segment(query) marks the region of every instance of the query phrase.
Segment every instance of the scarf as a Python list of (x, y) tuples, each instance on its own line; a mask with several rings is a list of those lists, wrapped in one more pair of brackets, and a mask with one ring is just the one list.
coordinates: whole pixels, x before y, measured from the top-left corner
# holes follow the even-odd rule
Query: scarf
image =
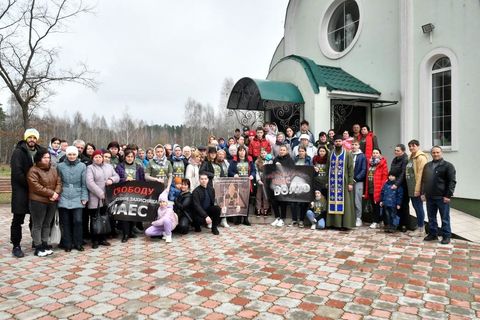
[(376, 166), (380, 163), (381, 159), (382, 158), (374, 158), (372, 157), (369, 162), (370, 167)]
[(167, 166), (166, 165), (168, 160), (167, 161), (166, 155), (162, 155), (164, 156), (160, 159), (156, 156), (154, 156), (153, 161), (157, 164), (163, 167)]
[(338, 155), (333, 151), (330, 158), (329, 179), (329, 214), (344, 214), (344, 192), (345, 156), (345, 151), (342, 147), (342, 152)]
[(56, 149), (53, 149), (50, 143), (50, 146), (48, 148), (49, 154), (54, 156), (57, 157), (58, 157), (61, 152), (61, 149), (60, 148)]
[(178, 157), (174, 155), (171, 156), (171, 157), (173, 161), (184, 161), (182, 160), (186, 158), (183, 156), (183, 155), (179, 157)]

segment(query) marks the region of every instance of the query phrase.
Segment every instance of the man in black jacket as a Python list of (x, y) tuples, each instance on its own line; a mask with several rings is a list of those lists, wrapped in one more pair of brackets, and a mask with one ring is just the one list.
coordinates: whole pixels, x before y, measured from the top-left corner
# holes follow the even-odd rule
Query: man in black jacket
[(429, 234), (423, 239), (426, 241), (433, 241), (438, 240), (437, 210), (440, 212), (442, 223), (442, 244), (447, 244), (450, 242), (451, 234), (449, 207), (450, 200), (453, 195), (456, 184), (456, 174), (455, 167), (450, 163), (444, 160), (442, 149), (438, 146), (434, 146), (431, 150), (432, 160), (425, 165), (422, 176), (422, 199), (426, 200), (429, 225)]
[(193, 192), (193, 205), (194, 209), (193, 222), (195, 229), (195, 231), (200, 231), (200, 225), (204, 223), (211, 226), (212, 233), (215, 235), (219, 235), (218, 226), (220, 222), (221, 207), (214, 205), (215, 197), (215, 191), (213, 186), (209, 185), (209, 179), (206, 173), (201, 172), (199, 175), (199, 180), (200, 184)]
[(24, 136), (24, 140), (18, 142), (16, 147), (12, 154), (10, 163), (11, 167), (11, 181), (12, 191), (11, 208), (13, 215), (11, 226), (11, 242), (13, 246), (12, 254), (18, 258), (25, 257), (20, 245), (22, 238), (22, 226), (24, 222), (26, 214), (29, 214), (29, 203), (27, 177), (28, 170), (33, 166), (33, 158), (40, 147), (37, 143), (39, 137), (39, 133), (36, 129), (30, 128), (25, 131)]

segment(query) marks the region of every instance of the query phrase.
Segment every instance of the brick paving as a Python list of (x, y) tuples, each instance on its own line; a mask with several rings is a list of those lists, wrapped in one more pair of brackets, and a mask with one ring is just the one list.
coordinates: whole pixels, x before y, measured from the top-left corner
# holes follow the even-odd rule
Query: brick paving
[(10, 215), (7, 208), (2, 208), (0, 259), (0, 319), (117, 319), (269, 319), (463, 319), (480, 318), (480, 244), (456, 240), (445, 246), (435, 243), (427, 243), (405, 235), (391, 235), (364, 227), (348, 232), (330, 230), (320, 231), (290, 227), (277, 228), (261, 224), (220, 229), (220, 237), (205, 231), (184, 236), (174, 236), (172, 244), (140, 237), (123, 244), (114, 239), (111, 246), (92, 250), (87, 244), (85, 253), (56, 250), (52, 256), (43, 258), (35, 257), (27, 244), (32, 240), (25, 232), (23, 244), (26, 258), (13, 259), (8, 241)]

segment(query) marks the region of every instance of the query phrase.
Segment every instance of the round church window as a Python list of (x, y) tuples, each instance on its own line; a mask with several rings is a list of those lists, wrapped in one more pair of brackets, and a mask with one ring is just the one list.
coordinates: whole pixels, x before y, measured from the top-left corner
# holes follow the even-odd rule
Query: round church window
[(335, 0), (327, 9), (322, 20), (320, 27), (320, 46), (323, 54), (332, 59), (338, 59), (347, 53), (353, 46), (357, 39), (360, 32), (361, 25), (360, 20), (360, 9), (357, 0)]

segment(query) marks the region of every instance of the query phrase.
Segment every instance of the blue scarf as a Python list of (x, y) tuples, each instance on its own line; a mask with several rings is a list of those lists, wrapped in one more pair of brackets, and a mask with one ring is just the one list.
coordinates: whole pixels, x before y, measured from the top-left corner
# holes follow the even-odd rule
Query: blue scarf
[(344, 188), (345, 160), (345, 150), (342, 148), (341, 154), (337, 156), (335, 152), (332, 152), (330, 159), (329, 178), (329, 209), (328, 214), (344, 214)]

